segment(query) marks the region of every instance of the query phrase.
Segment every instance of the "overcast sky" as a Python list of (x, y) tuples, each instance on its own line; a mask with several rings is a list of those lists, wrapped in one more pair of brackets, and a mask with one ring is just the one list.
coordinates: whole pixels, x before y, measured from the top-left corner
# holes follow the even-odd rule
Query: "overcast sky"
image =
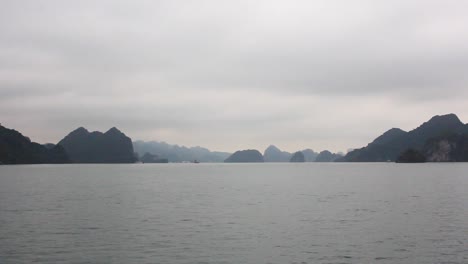
[(409, 131), (436, 114), (456, 113), (464, 123), (468, 121), (468, 1), (450, 0), (328, 1), (238, 1), (134, 1), (96, 1), (0, 0), (0, 121), (4, 126), (16, 129), (39, 143), (56, 142), (78, 126), (104, 131), (115, 125), (133, 139), (165, 141), (190, 146), (200, 145), (215, 150), (232, 151), (248, 148), (263, 149), (272, 143), (287, 151), (303, 149), (342, 151), (364, 145), (393, 126)]

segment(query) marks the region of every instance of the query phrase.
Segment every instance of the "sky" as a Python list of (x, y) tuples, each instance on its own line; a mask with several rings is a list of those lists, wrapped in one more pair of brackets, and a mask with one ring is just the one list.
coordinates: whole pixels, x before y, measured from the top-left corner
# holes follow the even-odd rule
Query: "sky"
[(204, 1), (83, 0), (77, 1), (55, 0), (0, 0), (0, 121), (4, 126), (15, 129), (39, 143), (56, 142), (81, 125), (91, 131), (105, 131), (114, 125), (134, 140), (153, 140), (189, 146), (203, 146), (213, 150), (228, 151), (251, 148), (263, 150), (271, 143), (288, 152), (303, 149), (342, 151), (363, 146), (393, 126), (410, 131), (437, 114), (456, 113), (463, 122), (468, 122), (468, 1), (448, 0), (337, 1), (218, 0)]

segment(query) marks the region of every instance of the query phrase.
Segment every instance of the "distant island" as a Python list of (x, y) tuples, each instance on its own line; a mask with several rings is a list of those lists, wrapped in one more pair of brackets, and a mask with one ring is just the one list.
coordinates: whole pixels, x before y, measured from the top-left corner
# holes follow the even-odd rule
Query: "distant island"
[(237, 151), (226, 159), (225, 162), (230, 163), (238, 163), (257, 162), (264, 162), (264, 159), (261, 153), (257, 150), (248, 149), (250, 150), (245, 150)]
[(293, 154), (288, 152), (282, 151), (274, 145), (270, 145), (264, 152), (263, 156), (259, 151), (255, 150), (246, 150), (238, 151), (225, 160), (225, 162), (332, 162), (339, 158), (343, 157), (341, 154), (333, 153), (327, 150), (317, 153), (310, 149), (306, 149), (301, 151), (298, 151)]
[[(279, 148), (274, 145), (270, 145), (264, 152), (264, 162), (293, 162), (292, 159), (294, 155), (304, 155), (304, 162), (331, 162), (337, 159), (342, 157), (342, 155), (337, 153), (333, 153), (327, 150), (321, 151), (323, 152), (318, 153), (310, 149), (300, 150), (294, 153), (290, 153), (285, 151), (280, 150)], [(297, 153), (300, 152), (301, 154)]]

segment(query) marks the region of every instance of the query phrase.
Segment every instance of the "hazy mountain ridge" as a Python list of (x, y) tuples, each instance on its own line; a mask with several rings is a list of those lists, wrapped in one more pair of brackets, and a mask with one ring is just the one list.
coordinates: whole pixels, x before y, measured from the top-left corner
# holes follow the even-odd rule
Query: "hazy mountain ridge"
[(6, 128), (0, 125), (0, 164), (42, 164), (46, 163), (50, 164), (55, 163), (69, 163), (70, 159), (65, 151), (61, 146), (49, 145), (42, 145), (38, 143), (32, 142), (29, 138), (24, 136), (19, 132), (15, 130)]
[(154, 155), (157, 155), (161, 158), (165, 158), (169, 160), (169, 162), (177, 162), (192, 161), (196, 160), (202, 162), (222, 162), (231, 155), (231, 153), (223, 152), (211, 151), (208, 149), (199, 146), (193, 147), (188, 147), (176, 145), (172, 145), (165, 142), (151, 141), (147, 142), (139, 140), (133, 142), (134, 150), (141, 156), (146, 153), (150, 153)]

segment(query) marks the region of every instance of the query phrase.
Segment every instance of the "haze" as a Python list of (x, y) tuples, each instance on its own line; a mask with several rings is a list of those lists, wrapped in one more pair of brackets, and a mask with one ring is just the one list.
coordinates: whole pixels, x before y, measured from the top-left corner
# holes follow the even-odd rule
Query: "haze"
[(3, 0), (0, 11), (0, 122), (5, 126), (13, 128), (41, 143), (56, 142), (78, 126), (104, 131), (113, 126), (118, 127), (134, 140), (155, 140), (191, 146), (200, 145), (214, 150), (231, 151), (247, 148), (263, 149), (272, 143), (289, 152), (306, 148), (336, 151), (362, 146), (392, 126), (410, 130), (437, 114), (456, 113), (462, 121), (468, 120), (468, 15), (468, 1), (219, 1), (41, 1)]

